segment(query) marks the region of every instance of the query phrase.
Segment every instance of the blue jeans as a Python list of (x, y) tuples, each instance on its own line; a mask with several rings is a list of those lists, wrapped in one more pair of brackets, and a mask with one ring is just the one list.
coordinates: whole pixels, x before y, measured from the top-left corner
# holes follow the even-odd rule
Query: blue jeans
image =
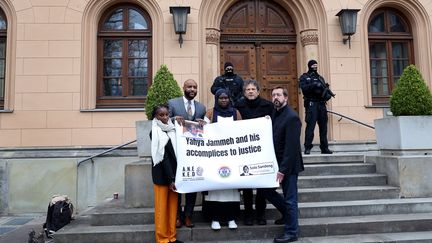
[(298, 237), (299, 233), (298, 216), (298, 192), (297, 185), (298, 175), (285, 175), (285, 176), (281, 184), (283, 192), (283, 196), (276, 192), (276, 188), (262, 188), (257, 191), (257, 194), (261, 193), (263, 197), (264, 197), (274, 205), (281, 213), (285, 220), (284, 232), (287, 235)]

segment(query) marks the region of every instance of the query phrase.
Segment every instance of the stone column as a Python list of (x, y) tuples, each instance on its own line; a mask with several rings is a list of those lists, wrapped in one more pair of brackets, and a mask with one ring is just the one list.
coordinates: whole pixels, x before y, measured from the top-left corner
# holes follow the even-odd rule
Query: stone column
[(212, 84), (214, 79), (219, 75), (218, 71), (219, 67), (219, 51), (220, 31), (219, 29), (211, 28), (206, 28), (206, 54), (207, 54), (205, 62), (205, 76), (204, 74), (205, 79), (201, 86), (200, 90), (203, 99), (203, 103), (208, 107), (213, 106), (213, 97), (210, 92), (210, 88)]
[[(307, 30), (304, 30), (300, 32), (301, 42), (303, 48), (303, 59), (306, 62), (311, 59), (319, 60), (318, 59), (318, 31), (315, 29), (311, 29)], [(306, 65), (306, 63), (305, 63), (301, 65), (302, 67)]]

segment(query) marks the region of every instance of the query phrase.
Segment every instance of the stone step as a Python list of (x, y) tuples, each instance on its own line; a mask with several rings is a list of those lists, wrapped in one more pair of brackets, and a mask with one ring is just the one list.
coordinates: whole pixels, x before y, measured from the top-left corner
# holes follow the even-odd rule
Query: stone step
[[(367, 234), (345, 235), (338, 236), (318, 237), (310, 237), (302, 238), (297, 242), (306, 243), (345, 243), (349, 242), (362, 243), (399, 243), (406, 243), (410, 242), (415, 243), (428, 243), (432, 242), (432, 231), (422, 231), (418, 232), (396, 233)], [(274, 241), (262, 240), (261, 243), (269, 243)], [(228, 242), (231, 243), (236, 243), (234, 242)]]
[[(432, 212), (432, 198), (417, 198), (413, 199), (389, 199), (371, 200), (319, 202), (307, 203), (299, 203), (299, 216), (303, 218), (334, 217), (370, 215), (412, 213), (427, 213)], [(108, 207), (104, 209), (99, 209), (92, 214), (90, 218), (90, 224), (95, 226), (108, 225), (123, 225), (146, 224), (152, 224), (154, 221), (154, 210), (151, 208), (139, 208), (127, 209), (120, 207)], [(266, 217), (270, 222), (280, 217), (280, 213), (271, 204), (267, 204)], [(205, 220), (200, 207), (196, 207), (194, 214), (194, 222), (205, 222)], [(240, 221), (244, 218), (243, 210), (238, 218)]]
[(354, 200), (367, 200), (372, 199), (399, 198), (399, 188), (390, 186), (359, 186), (357, 187), (340, 187), (318, 188), (308, 188), (298, 189), (299, 202), (341, 201)]
[(303, 156), (303, 160), (304, 164), (316, 164), (337, 163), (360, 163), (364, 162), (365, 155), (363, 154), (358, 154), (340, 153), (336, 153), (338, 154), (333, 154), (327, 155), (317, 154), (305, 155)]
[[(419, 232), (397, 233), (388, 233), (368, 234), (346, 235), (335, 236), (319, 237), (309, 237), (299, 238), (297, 242), (300, 243), (406, 243), (410, 242), (415, 243), (432, 243), (432, 231), (421, 231)], [(222, 240), (198, 242), (199, 241), (185, 241), (185, 243), (272, 243), (275, 241), (272, 239), (255, 239), (253, 240), (238, 240), (226, 241)]]
[(305, 170), (299, 175), (303, 176), (334, 175), (362, 174), (373, 173), (377, 172), (375, 164), (369, 163), (334, 163), (330, 164), (305, 164)]
[[(404, 232), (427, 231), (432, 231), (432, 213), (424, 213), (422, 214), (405, 214), (338, 217), (308, 218), (299, 220), (301, 232), (299, 237), (310, 237), (361, 234), (393, 233)], [(63, 243), (76, 242), (106, 243), (115, 242), (154, 242), (154, 225), (149, 224), (143, 225), (98, 226), (91, 226), (87, 223), (81, 223), (77, 220), (55, 233), (55, 242)], [(271, 239), (276, 235), (283, 233), (283, 226), (279, 225), (275, 225), (269, 220), (266, 226), (244, 226), (239, 223), (240, 227), (236, 230), (229, 230), (225, 225), (220, 231), (214, 232), (210, 227), (209, 223), (196, 223), (195, 228), (181, 228), (177, 230), (178, 239), (188, 241), (201, 242), (224, 239), (224, 241), (233, 240)]]
[(336, 175), (314, 176), (301, 176), (301, 174), (298, 178), (298, 188), (309, 188), (338, 187), (361, 186), (369, 186), (386, 185), (387, 181), (387, 176), (383, 174), (355, 174), (353, 175)]

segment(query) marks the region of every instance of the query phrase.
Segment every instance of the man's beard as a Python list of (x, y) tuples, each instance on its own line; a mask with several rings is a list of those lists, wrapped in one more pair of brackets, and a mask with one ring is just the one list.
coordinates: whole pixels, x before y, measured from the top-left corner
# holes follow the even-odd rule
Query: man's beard
[(281, 108), (283, 105), (283, 103), (278, 100), (274, 100), (276, 101), (273, 101), (273, 103), (276, 109), (277, 108)]
[(196, 92), (186, 91), (184, 91), (185, 98), (186, 97), (192, 99), (194, 99), (195, 95), (196, 97)]

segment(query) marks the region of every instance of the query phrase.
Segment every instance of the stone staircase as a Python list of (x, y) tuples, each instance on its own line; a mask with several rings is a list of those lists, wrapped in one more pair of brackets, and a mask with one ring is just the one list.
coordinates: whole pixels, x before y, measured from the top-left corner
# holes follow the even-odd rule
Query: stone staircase
[[(364, 155), (346, 154), (339, 155), (312, 155), (304, 157), (306, 170), (299, 176), (299, 193), (300, 237), (299, 242), (432, 242), (432, 198), (423, 198), (405, 199), (399, 198), (399, 189), (388, 185), (386, 176), (376, 173), (374, 164), (364, 163)], [(55, 234), (55, 242), (67, 243), (72, 242), (137, 242), (150, 243), (154, 242), (154, 213), (153, 208), (125, 208), (123, 199), (112, 199), (83, 213), (75, 220)], [(281, 216), (273, 206), (269, 204), (266, 211), (267, 225), (244, 226), (242, 222), (243, 214), (238, 219), (239, 228), (233, 231), (223, 226), (219, 232), (211, 231), (209, 222), (205, 222), (200, 206), (196, 206), (194, 217), (195, 227), (191, 229), (183, 227), (177, 230), (178, 239), (191, 243), (206, 242), (228, 242), (271, 243), (276, 235), (283, 233), (283, 226), (275, 225), (273, 221)]]

